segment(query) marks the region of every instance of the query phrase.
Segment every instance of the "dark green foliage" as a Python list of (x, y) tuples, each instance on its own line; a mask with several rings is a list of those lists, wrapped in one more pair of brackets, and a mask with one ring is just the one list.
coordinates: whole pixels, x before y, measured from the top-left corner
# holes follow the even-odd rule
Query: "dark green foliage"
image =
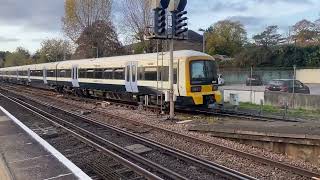
[(261, 46), (252, 46), (246, 47), (243, 51), (236, 55), (235, 62), (233, 66), (248, 67), (252, 65), (256, 67), (292, 67), (293, 65), (297, 65), (297, 67), (320, 67), (320, 46), (311, 46), (303, 47), (291, 45), (281, 45), (268, 48)]

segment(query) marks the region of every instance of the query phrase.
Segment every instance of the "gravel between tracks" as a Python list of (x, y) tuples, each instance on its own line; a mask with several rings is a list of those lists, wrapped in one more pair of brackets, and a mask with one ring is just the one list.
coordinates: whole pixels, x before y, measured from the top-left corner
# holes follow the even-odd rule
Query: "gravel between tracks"
[[(52, 93), (51, 92), (49, 97), (36, 96), (29, 93), (27, 94), (23, 94), (42, 101), (57, 105), (66, 109), (75, 111), (88, 110), (96, 110), (116, 115), (120, 115), (143, 123), (155, 125), (160, 127), (196, 137), (207, 141), (212, 142), (246, 152), (252, 153), (261, 156), (293, 165), (318, 172), (320, 171), (319, 167), (302, 161), (292, 160), (285, 156), (266, 151), (262, 149), (255, 148), (232, 141), (219, 138), (212, 137), (208, 135), (195, 132), (189, 132), (188, 130), (189, 124), (177, 124), (174, 122), (165, 121), (161, 118), (157, 117), (154, 113), (135, 110), (131, 110), (121, 107), (110, 105), (106, 108), (102, 108), (96, 104), (90, 103), (85, 103), (64, 98), (63, 96)], [(168, 145), (202, 157), (203, 158), (213, 161), (234, 169), (261, 179), (307, 179), (300, 176), (292, 174), (292, 173), (275, 168), (260, 164), (222, 151), (218, 149), (199, 144), (191, 143), (185, 140), (170, 136), (163, 132), (158, 132), (151, 131), (148, 133), (141, 134), (146, 137)], [(130, 128), (131, 125), (125, 122), (121, 122), (113, 120), (107, 120), (108, 123), (124, 128)], [(106, 118), (102, 115), (104, 114), (92, 113), (87, 116), (106, 122)]]

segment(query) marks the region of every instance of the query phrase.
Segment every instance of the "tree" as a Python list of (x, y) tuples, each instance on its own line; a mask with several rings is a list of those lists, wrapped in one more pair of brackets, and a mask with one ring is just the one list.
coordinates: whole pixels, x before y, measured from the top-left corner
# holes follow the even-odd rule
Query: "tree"
[(122, 51), (122, 47), (118, 39), (118, 37), (114, 28), (111, 21), (111, 14), (112, 0), (66, 0), (65, 5), (65, 15), (63, 19), (64, 29), (63, 27), (65, 33), (74, 43), (78, 45), (76, 52), (75, 58), (89, 58), (96, 57), (96, 48), (99, 52), (99, 56), (107, 56), (116, 54), (120, 54)]
[(5, 59), (6, 56), (10, 54), (10, 52), (6, 51), (0, 51), (0, 67), (4, 67)]
[(89, 58), (96, 57), (98, 52), (98, 57), (105, 57), (117, 55), (121, 55), (124, 51), (122, 46), (117, 37), (117, 35), (114, 29), (114, 27), (107, 22), (103, 21), (97, 21), (91, 26), (85, 29), (81, 35), (76, 42), (79, 46), (77, 48), (75, 53), (74, 58)]
[(65, 15), (62, 19), (63, 25), (63, 29), (66, 35), (74, 42), (76, 42), (82, 33), (85, 29), (92, 26), (96, 22), (100, 20), (111, 23), (111, 14), (112, 0), (65, 0)]
[(21, 47), (18, 47), (15, 52), (11, 53), (8, 53), (5, 58), (5, 62), (4, 65), (5, 67), (18, 66), (25, 65), (29, 63), (30, 63), (30, 55), (29, 51)]
[(319, 26), (317, 20), (315, 23), (305, 19), (298, 22), (292, 27), (293, 31), (293, 34), (291, 38), (292, 40), (293, 41), (299, 45), (304, 46), (319, 44)]
[(139, 42), (139, 47), (142, 47), (144, 52), (154, 52), (155, 48), (155, 41), (151, 40), (145, 40), (145, 36), (148, 35), (148, 28), (150, 27), (153, 20), (151, 1), (147, 0), (123, 0), (121, 5), (122, 9), (121, 14), (122, 12), (121, 19), (121, 24), (120, 26), (123, 33), (127, 35), (127, 40), (131, 44)]
[(282, 35), (278, 33), (278, 26), (274, 25), (266, 27), (266, 30), (261, 33), (254, 36), (253, 35), (253, 40), (254, 40), (256, 45), (263, 46), (267, 48), (271, 46), (277, 45), (284, 40), (282, 37)]
[(72, 51), (72, 47), (70, 43), (70, 42), (60, 39), (48, 39), (41, 42), (41, 49), (36, 52), (33, 56), (33, 58), (36, 62), (37, 63), (42, 63), (60, 61), (67, 60), (71, 59)]
[(234, 56), (241, 51), (242, 47), (246, 43), (247, 39), (246, 34), (247, 36), (246, 30), (245, 30), (243, 25), (239, 22), (235, 22), (230, 20), (224, 20), (216, 23), (207, 30), (207, 42), (206, 44), (207, 50), (211, 55), (218, 54), (226, 55), (230, 56)]

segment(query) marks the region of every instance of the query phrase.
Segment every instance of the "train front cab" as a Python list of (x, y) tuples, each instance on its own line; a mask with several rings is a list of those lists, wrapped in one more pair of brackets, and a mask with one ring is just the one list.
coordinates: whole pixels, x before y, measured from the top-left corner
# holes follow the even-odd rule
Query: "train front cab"
[(201, 56), (199, 57), (191, 57), (186, 60), (185, 68), (186, 70), (185, 75), (186, 79), (185, 84), (186, 82), (186, 97), (192, 100), (194, 105), (199, 106), (203, 106), (212, 108), (222, 103), (222, 95), (218, 88), (218, 81), (216, 76), (218, 68), (215, 61), (209, 56)]

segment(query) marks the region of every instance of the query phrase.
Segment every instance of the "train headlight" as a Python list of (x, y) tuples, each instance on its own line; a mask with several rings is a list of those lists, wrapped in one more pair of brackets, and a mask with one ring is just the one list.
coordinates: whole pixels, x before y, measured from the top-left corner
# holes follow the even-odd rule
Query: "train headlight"
[(201, 86), (195, 86), (191, 87), (191, 92), (201, 92), (202, 88)]
[(212, 91), (217, 91), (218, 89), (218, 85), (212, 85)]

